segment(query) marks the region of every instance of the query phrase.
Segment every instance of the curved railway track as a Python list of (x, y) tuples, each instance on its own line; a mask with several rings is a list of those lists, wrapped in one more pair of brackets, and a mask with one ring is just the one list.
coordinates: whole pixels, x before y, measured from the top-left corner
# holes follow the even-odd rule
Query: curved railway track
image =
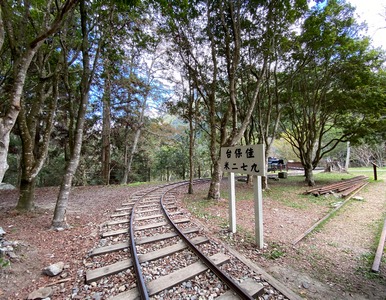
[[(240, 260), (229, 251), (221, 244), (205, 236), (202, 229), (182, 213), (176, 203), (175, 189), (187, 184), (187, 181), (155, 187), (132, 195), (111, 217), (111, 221), (104, 224), (101, 242), (99, 246), (90, 252), (86, 282), (92, 286), (101, 286), (111, 290), (106, 295), (114, 295), (102, 299), (116, 300), (125, 299), (248, 299), (298, 299), (297, 296), (286, 290), (280, 291), (281, 284), (272, 284), (263, 279), (256, 268), (251, 268), (247, 261)], [(105, 278), (115, 276), (115, 285), (109, 284)], [(194, 183), (199, 184), (200, 180)]]

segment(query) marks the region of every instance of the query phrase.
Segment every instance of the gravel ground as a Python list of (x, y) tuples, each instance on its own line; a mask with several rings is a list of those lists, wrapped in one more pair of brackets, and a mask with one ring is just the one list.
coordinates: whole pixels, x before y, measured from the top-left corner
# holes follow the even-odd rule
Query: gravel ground
[[(254, 236), (254, 219), (253, 215), (254, 205), (252, 200), (237, 201), (237, 225), (240, 229), (237, 234), (229, 234), (220, 223), (216, 225), (215, 218), (228, 219), (227, 201), (223, 200), (220, 204), (208, 209), (210, 216), (205, 216), (200, 219), (209, 230), (238, 250), (305, 299), (386, 299), (386, 259), (384, 254), (379, 274), (375, 274), (370, 272), (379, 237), (375, 234), (383, 224), (386, 216), (386, 176), (384, 172), (380, 180), (369, 184), (356, 195), (363, 197), (363, 201), (351, 200), (344, 206), (318, 230), (311, 234), (294, 246), (291, 243), (318, 220), (327, 214), (326, 209), (320, 206), (311, 206), (305, 209), (289, 207), (283, 203), (272, 201), (267, 196), (263, 200), (265, 249), (260, 251), (251, 243), (246, 242), (249, 236)], [(227, 187), (226, 181), (222, 187), (225, 191)]]
[[(215, 239), (226, 241), (231, 247), (235, 248), (306, 299), (386, 299), (386, 271), (385, 264), (381, 265), (380, 275), (372, 276), (365, 267), (364, 261), (374, 250), (374, 246), (377, 242), (374, 234), (375, 228), (386, 212), (386, 184), (382, 181), (371, 184), (358, 194), (364, 197), (364, 201), (352, 201), (324, 225), (323, 229), (311, 235), (293, 247), (291, 241), (327, 212), (322, 209), (303, 210), (289, 207), (273, 201), (264, 201), (264, 219), (266, 248), (263, 253), (246, 239), (244, 232), (253, 232), (254, 221), (250, 213), (253, 209), (253, 201), (249, 200), (238, 202), (237, 209), (238, 225), (245, 230), (241, 234), (229, 234), (221, 224), (216, 224), (215, 219), (202, 218), (198, 220)], [(38, 189), (36, 195), (37, 210), (33, 213), (21, 215), (12, 210), (17, 201), (17, 191), (0, 191), (0, 226), (6, 231), (5, 240), (13, 242), (17, 257), (13, 258), (10, 267), (0, 269), (0, 299), (26, 299), (29, 293), (39, 288), (61, 281), (56, 285), (63, 295), (72, 295), (74, 287), (84, 285), (84, 273), (87, 254), (100, 243), (99, 233), (102, 224), (110, 220), (111, 213), (129, 198), (129, 194), (144, 188), (140, 187), (96, 186), (98, 187), (77, 187), (72, 190), (67, 216), (68, 222), (72, 225), (72, 229), (58, 232), (50, 230), (54, 206), (58, 192), (57, 188), (46, 188)], [(64, 261), (67, 267), (61, 278), (51, 278), (41, 273), (44, 267), (59, 261)], [(227, 216), (227, 201), (220, 201), (215, 211), (211, 212), (214, 216)], [(281, 253), (277, 259), (268, 259), (266, 253), (273, 254), (275, 249)], [(180, 200), (187, 195), (182, 190), (177, 196)], [(99, 291), (104, 288), (90, 285), (90, 289)], [(113, 238), (108, 238), (106, 243), (112, 242)]]

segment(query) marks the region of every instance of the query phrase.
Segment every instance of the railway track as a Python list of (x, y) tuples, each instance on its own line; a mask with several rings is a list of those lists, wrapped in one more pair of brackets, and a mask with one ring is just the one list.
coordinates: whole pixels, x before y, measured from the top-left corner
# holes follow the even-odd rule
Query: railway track
[[(212, 240), (204, 234), (204, 230), (184, 214), (175, 203), (176, 199), (175, 190), (188, 183), (180, 182), (156, 187), (131, 195), (101, 228), (102, 232), (99, 245), (89, 253), (86, 275), (86, 283), (92, 287), (99, 287), (103, 291), (97, 296), (101, 299), (117, 300), (124, 299), (257, 299), (299, 299), (286, 290), (280, 291), (281, 284), (273, 284), (263, 278), (260, 271), (250, 267), (247, 262), (239, 259), (220, 243)], [(103, 289), (109, 289), (109, 293), (104, 293)]]

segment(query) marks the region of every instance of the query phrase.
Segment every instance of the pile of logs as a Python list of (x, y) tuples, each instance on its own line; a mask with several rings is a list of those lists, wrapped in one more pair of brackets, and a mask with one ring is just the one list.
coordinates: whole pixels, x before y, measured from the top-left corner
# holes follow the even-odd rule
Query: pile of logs
[(354, 177), (350, 179), (346, 179), (339, 182), (327, 185), (317, 188), (306, 191), (305, 194), (311, 194), (315, 196), (318, 196), (326, 194), (338, 194), (343, 198), (347, 197), (349, 195), (355, 191), (361, 188), (368, 183), (367, 179), (369, 178), (363, 175), (361, 176)]

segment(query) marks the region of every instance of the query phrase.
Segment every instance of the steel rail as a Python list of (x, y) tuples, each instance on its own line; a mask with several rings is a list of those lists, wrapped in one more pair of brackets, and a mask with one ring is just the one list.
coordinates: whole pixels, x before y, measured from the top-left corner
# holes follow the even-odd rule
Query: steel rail
[(163, 210), (169, 221), (179, 235), (187, 244), (190, 248), (211, 271), (217, 275), (222, 281), (242, 299), (246, 299), (253, 300), (254, 298), (252, 297), (242, 288), (233, 280), (223, 272), (208, 258), (193, 244), (190, 240), (177, 226), (171, 219), (169, 214), (164, 206), (163, 199), (166, 194), (172, 190), (172, 189), (165, 192), (160, 198), (161, 205)]
[[(140, 299), (145, 300), (149, 300), (149, 294), (145, 282), (141, 268), (136, 248), (134, 234), (134, 225), (135, 211), (137, 204), (141, 201), (136, 201), (132, 209), (130, 220), (130, 249), (134, 270), (137, 278), (138, 286), (137, 284), (138, 291), (140, 295)], [(151, 190), (144, 194), (141, 198), (143, 198), (147, 195), (155, 191), (168, 186), (173, 185), (178, 185), (170, 189), (171, 190), (180, 186), (187, 184), (189, 182), (177, 183), (172, 183), (161, 187), (157, 187)]]

